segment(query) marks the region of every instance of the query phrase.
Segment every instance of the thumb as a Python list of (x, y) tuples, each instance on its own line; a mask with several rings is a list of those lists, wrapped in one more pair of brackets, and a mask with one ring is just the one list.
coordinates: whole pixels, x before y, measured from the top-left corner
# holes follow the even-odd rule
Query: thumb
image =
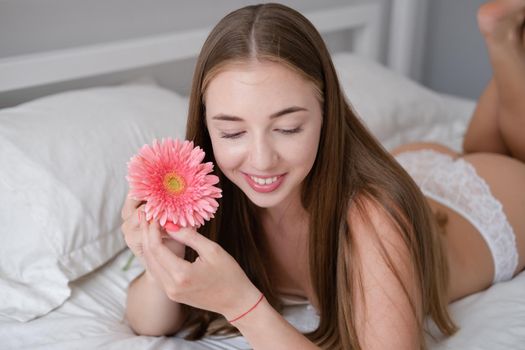
[(170, 236), (178, 231), (179, 231), (180, 227), (177, 225), (173, 223), (168, 221), (164, 226), (165, 229)]
[(205, 251), (207, 247), (211, 242), (210, 240), (200, 234), (192, 228), (181, 228), (175, 233), (168, 233), (171, 238), (185, 245), (190, 247), (196, 251), (200, 256), (203, 251)]

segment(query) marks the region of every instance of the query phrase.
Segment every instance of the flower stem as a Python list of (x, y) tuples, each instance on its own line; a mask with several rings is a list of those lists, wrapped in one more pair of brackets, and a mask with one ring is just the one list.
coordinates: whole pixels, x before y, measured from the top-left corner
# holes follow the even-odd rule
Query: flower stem
[(121, 269), (124, 271), (128, 271), (131, 266), (131, 264), (135, 256), (132, 253), (131, 255), (128, 259), (126, 265)]

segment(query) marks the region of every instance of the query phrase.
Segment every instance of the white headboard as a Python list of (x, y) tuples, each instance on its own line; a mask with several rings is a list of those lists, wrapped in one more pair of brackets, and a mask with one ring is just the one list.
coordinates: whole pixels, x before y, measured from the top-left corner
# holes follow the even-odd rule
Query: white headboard
[[(8, 106), (47, 94), (74, 88), (80, 88), (103, 84), (115, 84), (144, 75), (151, 76), (167, 87), (183, 94), (188, 93), (194, 61), (212, 25), (207, 27), (115, 42), (4, 58), (0, 58), (0, 107)], [(384, 63), (404, 74), (409, 75), (414, 66), (413, 44), (414, 40), (414, 21), (416, 4), (420, 4), (422, 0), (368, 0), (363, 2), (354, 2), (310, 12), (305, 14), (323, 35), (332, 51), (351, 51)], [(166, 68), (170, 73), (166, 75)]]

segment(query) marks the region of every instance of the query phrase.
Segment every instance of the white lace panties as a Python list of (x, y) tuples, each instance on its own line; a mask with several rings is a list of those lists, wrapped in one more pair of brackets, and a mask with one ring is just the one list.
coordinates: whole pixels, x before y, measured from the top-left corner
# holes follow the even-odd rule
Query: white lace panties
[(454, 159), (450, 156), (433, 150), (425, 149), (426, 150), (409, 151), (396, 155), (396, 159), (412, 177), (421, 189), (424, 195), (452, 209), (464, 217), (478, 230), (485, 240), (493, 256), (495, 268), (494, 283), (511, 279), (518, 264), (518, 253), (513, 230), (504, 213), (501, 203), (493, 196), (487, 183), (476, 173), (475, 169), (471, 164), (460, 158)]

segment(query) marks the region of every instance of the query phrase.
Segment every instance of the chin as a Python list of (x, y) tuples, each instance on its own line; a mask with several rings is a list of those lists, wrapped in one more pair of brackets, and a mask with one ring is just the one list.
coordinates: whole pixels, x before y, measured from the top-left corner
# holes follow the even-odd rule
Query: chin
[(254, 192), (254, 191), (248, 188), (248, 193), (244, 188), (240, 188), (247, 197), (252, 203), (258, 207), (263, 208), (271, 208), (276, 206), (282, 202), (282, 195), (274, 194), (266, 194)]
[(292, 198), (300, 197), (300, 192), (299, 187), (295, 187), (291, 188), (288, 186), (286, 186), (273, 193), (259, 193), (255, 191), (250, 187), (246, 188), (240, 187), (243, 192), (253, 204), (260, 208), (269, 209), (276, 208), (280, 208), (284, 210), (289, 204)]
[(267, 199), (251, 198), (248, 195), (248, 197), (253, 204), (260, 208), (269, 209), (277, 206), (282, 201), (271, 200)]

